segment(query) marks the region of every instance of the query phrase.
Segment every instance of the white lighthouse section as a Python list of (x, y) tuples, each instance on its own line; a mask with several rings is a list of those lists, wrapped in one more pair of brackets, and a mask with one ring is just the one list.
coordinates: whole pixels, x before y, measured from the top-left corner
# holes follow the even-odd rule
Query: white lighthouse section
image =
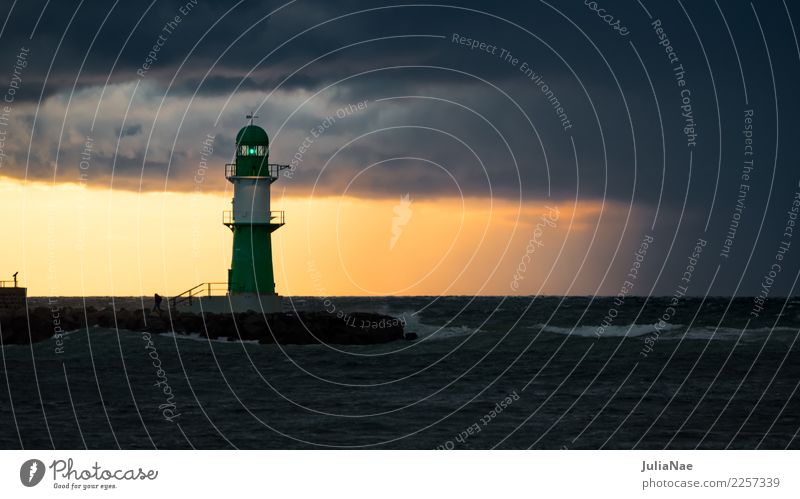
[(240, 223), (266, 224), (270, 223), (270, 188), (271, 178), (267, 177), (232, 177), (231, 179), (234, 185), (234, 195), (232, 203), (233, 207), (233, 218), (235, 222)]

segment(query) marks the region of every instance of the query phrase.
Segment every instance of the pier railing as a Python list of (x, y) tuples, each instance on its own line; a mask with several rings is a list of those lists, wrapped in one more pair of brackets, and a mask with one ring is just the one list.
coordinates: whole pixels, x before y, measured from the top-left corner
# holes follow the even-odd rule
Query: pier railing
[(175, 308), (180, 304), (188, 301), (190, 305), (193, 299), (205, 296), (212, 296), (227, 293), (227, 283), (213, 282), (199, 284), (196, 286), (187, 290), (180, 294), (169, 299), (170, 307)]

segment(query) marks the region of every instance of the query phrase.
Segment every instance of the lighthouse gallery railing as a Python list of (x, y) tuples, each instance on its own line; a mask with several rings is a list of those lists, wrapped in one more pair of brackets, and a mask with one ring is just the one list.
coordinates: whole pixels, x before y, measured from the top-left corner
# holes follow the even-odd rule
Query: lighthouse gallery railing
[[(278, 178), (280, 171), (291, 168), (289, 165), (275, 164), (266, 164), (263, 169), (265, 174), (274, 180)], [(236, 163), (229, 163), (225, 165), (225, 178), (229, 179), (236, 176)]]
[[(278, 211), (270, 211), (270, 224), (275, 225), (285, 225), (285, 212), (282, 210)], [(234, 224), (234, 219), (232, 210), (223, 211), (223, 225), (230, 226)], [(247, 225), (249, 223), (243, 223), (243, 225)]]

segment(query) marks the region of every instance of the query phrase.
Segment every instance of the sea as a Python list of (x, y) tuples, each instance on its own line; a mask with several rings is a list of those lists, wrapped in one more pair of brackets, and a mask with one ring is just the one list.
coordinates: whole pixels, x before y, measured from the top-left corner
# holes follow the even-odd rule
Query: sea
[[(323, 449), (338, 448), (441, 449), (800, 449), (800, 344), (800, 298), (773, 298), (760, 303), (752, 298), (590, 297), (295, 297), (284, 299), (284, 310), (326, 310), (330, 313), (372, 311), (399, 317), (418, 339), (367, 346), (325, 345), (275, 345), (207, 339), (202, 335), (151, 334), (90, 326), (34, 345), (7, 345), (0, 348), (0, 449)], [(151, 306), (150, 299), (97, 297), (49, 299), (62, 306), (90, 305), (132, 309)], [(49, 298), (31, 298), (31, 306), (46, 305)]]

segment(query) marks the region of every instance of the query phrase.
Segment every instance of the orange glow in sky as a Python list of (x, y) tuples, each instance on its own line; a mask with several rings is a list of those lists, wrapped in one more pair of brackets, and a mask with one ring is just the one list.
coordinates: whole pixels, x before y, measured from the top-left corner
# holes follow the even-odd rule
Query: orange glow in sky
[[(286, 210), (286, 225), (273, 234), (273, 261), (278, 293), (287, 296), (482, 294), (486, 295), (592, 293), (585, 287), (606, 270), (581, 265), (602, 212), (608, 227), (623, 228), (628, 207), (593, 202), (523, 203), (488, 198), (424, 199), (366, 199), (351, 197), (283, 198), (278, 182), (273, 185), (273, 210)], [(230, 209), (230, 193), (205, 194), (91, 189), (80, 185), (35, 183), (0, 178), (0, 207), (4, 212), (5, 240), (0, 250), (2, 280), (17, 271), (30, 296), (152, 295), (153, 291), (172, 296), (202, 282), (225, 282), (230, 261), (232, 233), (222, 223), (222, 211)], [(604, 228), (596, 238), (593, 255), (610, 256), (618, 240)], [(548, 225), (541, 222), (549, 207), (558, 207), (559, 219)], [(527, 248), (535, 248), (525, 260), (524, 271), (519, 269)], [(517, 290), (510, 285), (517, 274)]]

